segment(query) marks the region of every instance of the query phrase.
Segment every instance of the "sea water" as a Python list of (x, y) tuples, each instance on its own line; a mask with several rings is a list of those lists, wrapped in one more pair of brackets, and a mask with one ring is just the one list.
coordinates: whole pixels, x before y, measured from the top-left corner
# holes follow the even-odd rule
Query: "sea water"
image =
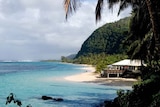
[[(64, 77), (80, 73), (85, 72), (85, 71), (81, 65), (68, 64), (57, 62), (0, 62), (0, 107), (18, 107), (13, 103), (6, 105), (5, 106), (6, 101), (6, 97), (11, 93), (14, 93), (16, 99), (19, 99), (22, 103), (22, 107), (26, 107), (29, 103), (33, 107), (98, 107), (98, 105), (107, 99), (112, 99), (116, 97), (116, 91), (119, 89), (127, 89), (130, 87), (123, 87), (111, 86), (101, 85), (93, 83), (84, 83), (65, 81)], [(65, 101), (59, 102), (58, 102), (51, 100), (43, 100), (40, 98), (44, 95), (49, 96), (55, 98), (61, 98)]]

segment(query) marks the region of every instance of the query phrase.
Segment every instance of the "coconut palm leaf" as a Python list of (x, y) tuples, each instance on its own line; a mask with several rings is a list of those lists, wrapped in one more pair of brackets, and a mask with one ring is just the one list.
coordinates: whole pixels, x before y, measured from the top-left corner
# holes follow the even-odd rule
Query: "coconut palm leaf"
[(119, 9), (118, 14), (119, 15), (121, 11), (122, 11), (130, 6), (131, 6), (131, 1), (129, 0), (121, 0)]
[(68, 15), (72, 14), (73, 11), (76, 11), (77, 7), (79, 4), (80, 3), (79, 0), (64, 0), (64, 7), (66, 15), (66, 20), (68, 17)]
[(98, 0), (95, 12), (96, 16), (96, 21), (100, 20), (101, 18), (101, 14), (102, 8), (104, 3), (103, 0)]
[(119, 3), (121, 0), (108, 0), (109, 8), (110, 9), (112, 9), (114, 5)]

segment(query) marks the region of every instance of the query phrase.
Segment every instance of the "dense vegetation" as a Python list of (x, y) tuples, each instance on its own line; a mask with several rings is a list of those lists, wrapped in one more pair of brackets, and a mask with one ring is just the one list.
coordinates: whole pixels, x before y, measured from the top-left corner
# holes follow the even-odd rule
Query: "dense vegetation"
[(80, 56), (84, 56), (90, 54), (88, 53), (97, 54), (101, 53), (112, 54), (119, 54), (125, 52), (127, 48), (122, 47), (122, 43), (124, 39), (125, 38), (126, 38), (128, 30), (129, 30), (129, 19), (131, 18), (125, 18), (113, 23), (108, 23), (99, 28), (92, 33), (87, 40), (83, 43), (81, 48), (76, 57), (77, 59)]
[(96, 67), (96, 71), (98, 72), (100, 71), (108, 65), (126, 58), (128, 58), (127, 55), (124, 54), (128, 48), (127, 46), (124, 47), (123, 43), (127, 35), (127, 31), (129, 30), (129, 22), (130, 18), (128, 17), (115, 22), (106, 24), (94, 31), (82, 45), (81, 49), (80, 50), (77, 55), (71, 55), (66, 57), (62, 56), (61, 59), (64, 62), (76, 63), (81, 64), (87, 64), (92, 65)]
[(134, 84), (133, 86), (133, 90), (123, 91), (125, 90), (119, 90), (117, 93), (118, 97), (115, 98), (114, 101), (106, 101), (105, 103), (105, 107), (160, 107), (160, 84), (159, 86), (160, 78), (160, 72), (151, 72), (154, 71), (150, 69), (150, 70), (146, 68), (147, 69), (145, 69), (141, 71), (146, 73), (148, 74), (144, 76), (143, 74), (142, 79), (142, 81), (140, 81)]
[(104, 53), (102, 53), (96, 54), (89, 53), (85, 56), (79, 56), (78, 58), (72, 59), (67, 58), (69, 57), (64, 57), (64, 56), (60, 59), (62, 59), (62, 62), (66, 62), (80, 64), (87, 64), (92, 65), (96, 67), (96, 71), (99, 72), (103, 69), (107, 67), (107, 65), (114, 63), (123, 59), (129, 58), (127, 57), (129, 56), (122, 54), (115, 54), (111, 55)]

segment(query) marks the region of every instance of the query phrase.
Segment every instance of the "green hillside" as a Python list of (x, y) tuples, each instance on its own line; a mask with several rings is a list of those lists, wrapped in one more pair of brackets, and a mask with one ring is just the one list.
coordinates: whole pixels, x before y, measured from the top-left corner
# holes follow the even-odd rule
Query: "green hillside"
[(95, 54), (103, 53), (110, 54), (119, 54), (125, 52), (125, 48), (122, 48), (122, 42), (126, 36), (129, 28), (129, 18), (125, 18), (113, 23), (108, 23), (99, 28), (92, 33), (87, 40), (83, 43), (81, 48), (76, 57), (77, 59), (80, 56), (86, 56), (90, 53)]

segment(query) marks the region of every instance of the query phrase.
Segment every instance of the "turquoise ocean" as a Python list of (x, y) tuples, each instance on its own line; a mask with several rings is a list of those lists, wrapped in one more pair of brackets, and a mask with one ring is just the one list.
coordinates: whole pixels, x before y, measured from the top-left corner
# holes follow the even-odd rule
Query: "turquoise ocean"
[[(130, 87), (110, 86), (102, 85), (94, 83), (82, 83), (67, 81), (64, 78), (64, 77), (84, 72), (86, 71), (82, 68), (85, 66), (79, 65), (69, 64), (57, 62), (0, 62), (0, 107), (17, 107), (16, 105), (12, 103), (8, 105), (5, 105), (6, 101), (6, 97), (11, 93), (14, 93), (15, 97), (21, 101), (22, 103), (22, 107), (26, 107), (29, 103), (33, 107), (99, 107), (99, 104), (103, 102), (104, 100), (109, 99), (115, 99), (117, 90), (122, 89), (130, 89)], [(61, 102), (58, 102), (50, 100), (42, 100), (41, 98), (43, 95), (50, 96), (54, 98), (62, 98), (65, 100)]]

